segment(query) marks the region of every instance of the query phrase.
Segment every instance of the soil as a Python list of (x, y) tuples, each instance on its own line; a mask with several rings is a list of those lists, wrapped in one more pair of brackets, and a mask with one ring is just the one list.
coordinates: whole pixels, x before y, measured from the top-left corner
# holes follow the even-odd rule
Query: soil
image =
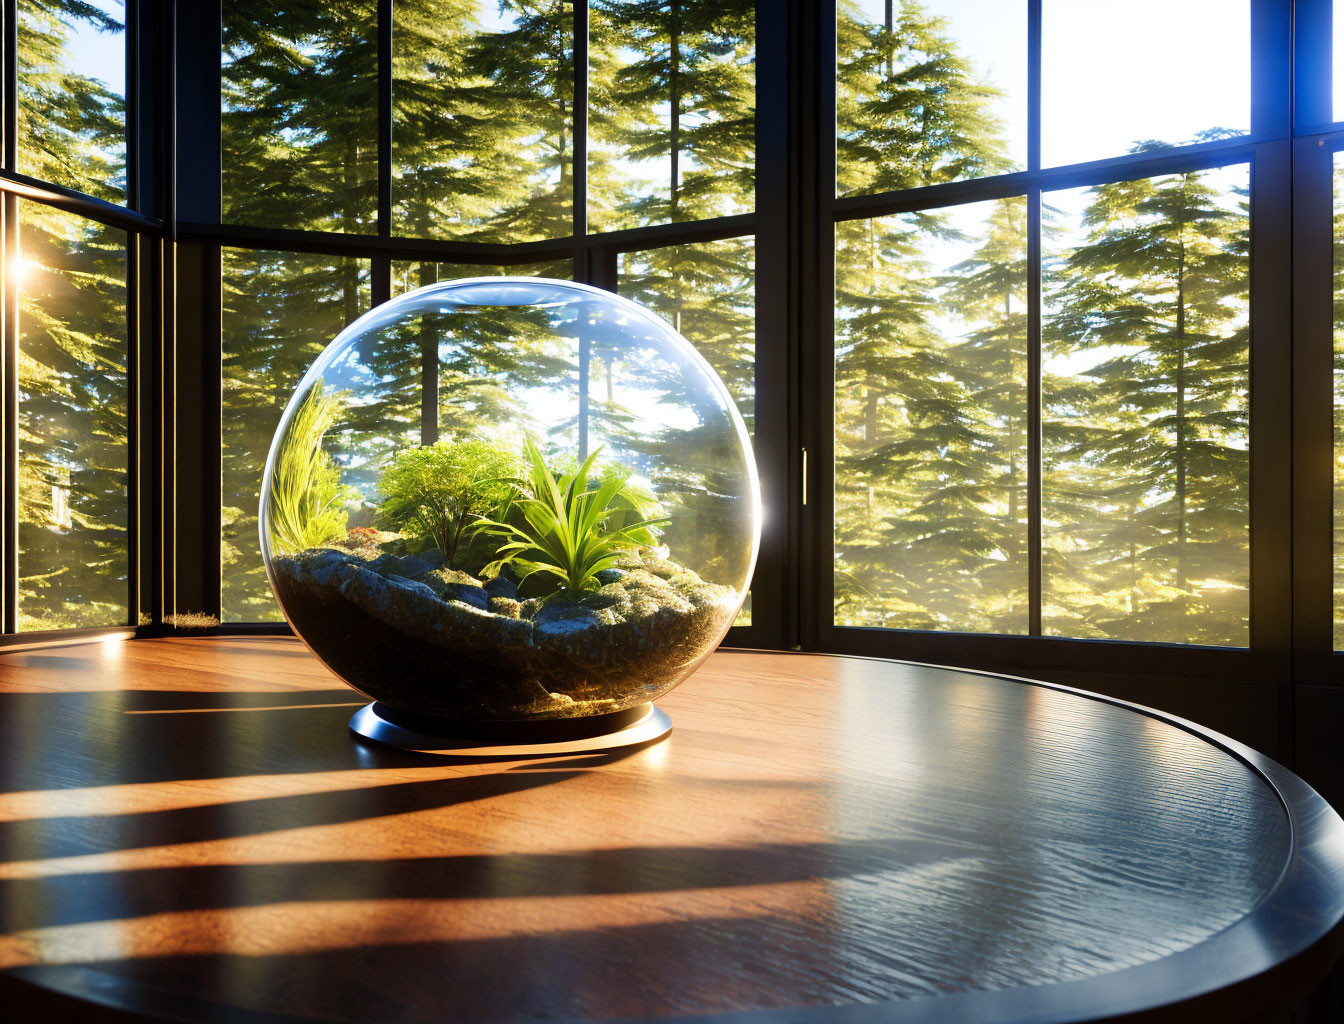
[(361, 692), (396, 709), (460, 721), (571, 718), (618, 711), (652, 700), (684, 678), (717, 644), (736, 615), (743, 596), (735, 588), (710, 583), (652, 549), (642, 549), (600, 575), (600, 590), (520, 600), (512, 581), (502, 578), (486, 581), (444, 566), (439, 552), (370, 558), (350, 551), (322, 548), (272, 559), (272, 576), (277, 594), (296, 630), (331, 669)]

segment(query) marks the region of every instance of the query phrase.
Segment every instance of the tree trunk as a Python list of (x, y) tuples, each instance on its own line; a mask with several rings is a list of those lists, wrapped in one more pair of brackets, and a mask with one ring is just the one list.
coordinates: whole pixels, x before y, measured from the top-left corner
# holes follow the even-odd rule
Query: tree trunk
[(680, 53), (680, 0), (671, 0), (669, 67), (670, 106), (670, 205), (672, 219), (676, 219), (679, 195), (680, 106), (680, 86), (679, 75)]
[(1176, 378), (1176, 496), (1178, 517), (1177, 530), (1177, 562), (1176, 587), (1184, 592), (1188, 585), (1186, 559), (1187, 525), (1187, 431), (1185, 417), (1186, 391), (1186, 318), (1184, 289), (1186, 269), (1186, 255), (1182, 228), (1182, 236), (1179, 245), (1176, 322), (1177, 357)]

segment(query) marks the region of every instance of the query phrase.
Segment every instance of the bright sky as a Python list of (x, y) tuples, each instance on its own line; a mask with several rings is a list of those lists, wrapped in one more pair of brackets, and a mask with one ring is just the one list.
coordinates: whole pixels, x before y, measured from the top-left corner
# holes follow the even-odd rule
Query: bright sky
[[(1246, 131), (1250, 125), (1250, 0), (1127, 0), (1124, 4), (1081, 0), (1042, 0), (1042, 157), (1045, 167), (1122, 155), (1137, 140), (1154, 138), (1173, 143), (1190, 141), (1197, 131), (1216, 126)], [(1012, 158), (1025, 167), (1027, 87), (1027, 0), (925, 0), (925, 11), (945, 19), (949, 34), (978, 71), (978, 78), (1007, 92), (995, 110), (1005, 124)], [(885, 0), (860, 0), (859, 9), (870, 22), (881, 23), (885, 16)]]
[[(77, 21), (66, 46), (69, 57), (69, 69), (89, 77), (99, 79), (114, 92), (125, 97), (126, 44), (124, 30), (114, 33), (100, 32), (86, 22)], [(124, 5), (120, 0), (88, 0), (91, 4), (124, 25), (125, 18)]]

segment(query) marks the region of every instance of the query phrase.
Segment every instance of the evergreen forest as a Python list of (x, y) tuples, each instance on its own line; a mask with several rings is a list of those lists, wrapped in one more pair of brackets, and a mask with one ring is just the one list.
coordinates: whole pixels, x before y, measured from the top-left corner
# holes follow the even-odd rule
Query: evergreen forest
[[(1042, 218), (1042, 632), (1061, 636), (1229, 645), (1249, 642), (1249, 171), (1245, 164), (1044, 194)], [(1027, 204), (1015, 197), (836, 224), (834, 613), (837, 625), (1018, 634), (1028, 631)], [(523, 243), (568, 236), (574, 230), (573, 6), (556, 0), (398, 0), (394, 6), (392, 233), (416, 238)], [(126, 237), (63, 212), (23, 203), (20, 362), (21, 620), (26, 630), (127, 621)], [(589, 33), (588, 230), (603, 231), (740, 213), (754, 207), (755, 4), (746, 0), (592, 0)], [(227, 224), (368, 234), (378, 231), (376, 2), (301, 0), (262, 16), (253, 0), (223, 0), (222, 213)], [(1003, 85), (964, 54), (937, 5), (904, 0), (864, 6), (841, 0), (837, 77), (837, 190), (844, 196), (908, 188), (1014, 171)], [(226, 247), (223, 256), (223, 618), (240, 622), (279, 618), (258, 556), (257, 507), (261, 471), (280, 412), (313, 357), (372, 302), (370, 260)], [(114, 87), (77, 69), (65, 41), (91, 31), (120, 46), (118, 8), (72, 0), (20, 0), (20, 145), (24, 172), (124, 202), (124, 100)], [(755, 406), (753, 309), (758, 296), (751, 237), (625, 253), (618, 289), (669, 319), (719, 370), (750, 427)], [(579, 367), (531, 340), (525, 323), (491, 323), (495, 345), (461, 360), (437, 355), (438, 418), (428, 421), (417, 403), (383, 406), (354, 424), (344, 442), (368, 454), (469, 428), (501, 395), (492, 382), (578, 378)], [(587, 367), (593, 429), (618, 440), (622, 458), (657, 482), (658, 438), (637, 436), (635, 411), (620, 402), (621, 365), (595, 348)], [(440, 280), (511, 273), (570, 278), (568, 259), (510, 267), (393, 260), (392, 295)], [(1336, 635), (1344, 644), (1344, 460), (1336, 460)], [(376, 356), (383, 381), (404, 381), (423, 370), (416, 346), (390, 345)], [(676, 484), (712, 511), (714, 480)], [(1336, 405), (1344, 403), (1344, 330), (1337, 329)]]

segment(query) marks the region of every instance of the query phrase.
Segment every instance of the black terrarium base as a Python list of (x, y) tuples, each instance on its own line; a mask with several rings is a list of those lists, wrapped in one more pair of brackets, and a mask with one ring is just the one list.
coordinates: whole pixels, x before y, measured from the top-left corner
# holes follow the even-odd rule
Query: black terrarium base
[(376, 701), (360, 709), (350, 720), (350, 730), (364, 739), (399, 748), (432, 754), (483, 757), (592, 753), (646, 745), (661, 739), (670, 732), (673, 724), (665, 712), (648, 703), (617, 712), (580, 718), (503, 722), (452, 720), (399, 711)]

